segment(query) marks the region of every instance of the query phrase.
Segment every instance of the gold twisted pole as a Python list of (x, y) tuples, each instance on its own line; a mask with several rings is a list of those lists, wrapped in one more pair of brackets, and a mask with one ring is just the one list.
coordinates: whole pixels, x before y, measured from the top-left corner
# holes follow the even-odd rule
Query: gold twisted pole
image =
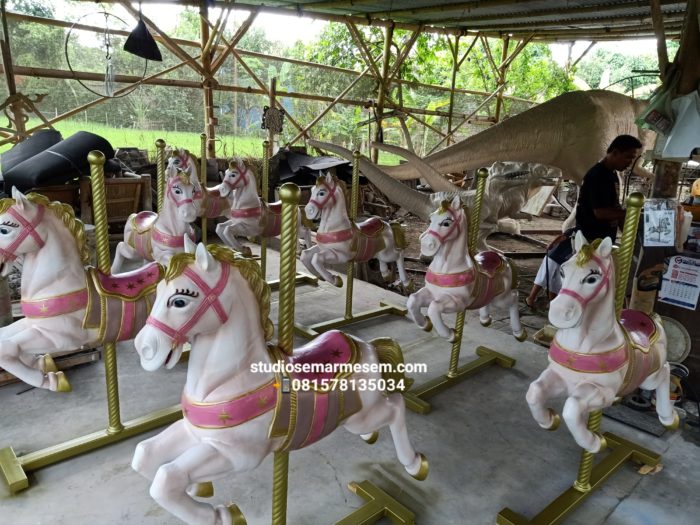
[[(90, 166), (96, 246), (98, 268), (102, 273), (109, 274), (111, 265), (110, 256), (104, 175), (105, 155), (99, 151), (92, 151), (87, 155)], [(107, 430), (107, 434), (116, 434), (124, 429), (120, 419), (120, 413), (116, 351), (115, 342), (104, 342), (103, 347), (103, 356), (107, 389), (107, 396), (109, 424)]]
[[(270, 142), (266, 139), (263, 143), (263, 159), (261, 187), (261, 198), (265, 204), (268, 200), (269, 188), (269, 174), (270, 152)], [(267, 241), (265, 237), (260, 237), (261, 251), (260, 261), (263, 278), (266, 276), (266, 253)]]
[(165, 150), (166, 144), (163, 139), (157, 139), (155, 143), (156, 147), (156, 154), (157, 178), (156, 182), (157, 194), (157, 211), (161, 212), (163, 207), (165, 191)]
[[(280, 189), (280, 197), (282, 201), (282, 213), (279, 288), (278, 347), (286, 354), (291, 354), (293, 349), (294, 325), (294, 301), (296, 268), (297, 222), (298, 208), (300, 197), (300, 189), (292, 183), (284, 183)], [(274, 453), (272, 511), (272, 525), (286, 525), (288, 470), (289, 453), (285, 451), (279, 451)]]
[[(489, 174), (487, 168), (481, 168), (476, 172), (477, 180), (477, 185), (474, 205), (470, 211), (468, 230), (468, 251), (470, 256), (476, 252), (476, 245), (478, 236), (480, 219), (480, 212), (486, 185), (486, 180)], [(447, 377), (454, 378), (458, 375), (458, 366), (465, 319), (465, 310), (457, 313), (456, 319), (454, 340), (451, 351), (450, 360)]]
[[(588, 492), (591, 490), (590, 479), (592, 471), (594, 454), (585, 450), (582, 452), (577, 479), (574, 483), (573, 487), (580, 492)], [(602, 421), (602, 410), (597, 410), (589, 413), (588, 425), (588, 429), (592, 432), (599, 434)]]
[[(200, 135), (201, 144), (200, 153), (200, 182), (202, 186), (203, 198), (203, 206), (205, 206), (207, 197), (206, 193), (207, 173), (207, 136), (205, 132)], [(202, 215), (201, 222), (201, 227), (202, 231), (201, 238), (203, 243), (207, 243), (207, 222), (206, 213)]]
[(487, 168), (481, 168), (476, 172), (477, 180), (477, 185), (474, 204), (471, 210), (468, 227), (469, 231), (468, 249), (470, 255), (475, 255), (480, 223), (480, 213), (486, 186), (486, 180), (489, 174)]
[(616, 317), (619, 319), (623, 305), (626, 292), (630, 266), (634, 249), (640, 214), (644, 201), (644, 197), (640, 192), (636, 192), (629, 195), (627, 199), (627, 209), (621, 237), (617, 259), (616, 272), (615, 307)]
[[(352, 226), (355, 223), (358, 215), (359, 195), (359, 168), (360, 154), (359, 150), (354, 150), (353, 155), (352, 184), (351, 189), (351, 202), (348, 215)], [(346, 293), (345, 310), (344, 319), (352, 319), (354, 272), (354, 263), (352, 260), (347, 263), (347, 282)]]

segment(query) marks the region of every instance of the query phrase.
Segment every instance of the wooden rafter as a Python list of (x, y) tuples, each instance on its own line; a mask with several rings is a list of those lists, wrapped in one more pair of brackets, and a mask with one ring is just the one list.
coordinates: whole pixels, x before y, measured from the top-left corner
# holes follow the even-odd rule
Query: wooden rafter
[(375, 77), (381, 81), (382, 76), (376, 63), (373, 58), (371, 53), (367, 47), (361, 34), (354, 23), (348, 21), (346, 25), (356, 45), (357, 45), (366, 64), (369, 65)]
[(464, 61), (465, 61), (480, 37), (480, 33), (477, 33), (474, 37), (471, 43), (458, 63), (458, 70), (462, 66)]
[(498, 67), (493, 57), (489, 43), (487, 37), (482, 35), (481, 38), (482, 46), (484, 50), (487, 57), (489, 63), (492, 69), (494, 76), (498, 76)]
[(402, 66), (409, 54), (421, 32), (421, 28), (414, 31), (408, 40), (404, 45), (402, 50), (398, 54), (396, 61), (392, 67), (391, 71), (389, 74), (389, 78), (395, 77), (399, 71), (400, 67)]
[(664, 26), (663, 14), (661, 10), (660, 0), (650, 0), (652, 22), (657, 43), (657, 52), (659, 64), (659, 68), (662, 80), (665, 80), (665, 74), (668, 67), (669, 63)]
[(239, 28), (236, 33), (228, 43), (222, 35), (221, 39), (226, 43), (226, 48), (222, 53), (217, 56), (212, 65), (212, 73), (216, 74), (225, 61), (231, 53), (231, 52), (247, 32), (259, 13), (259, 9), (255, 9), (249, 15)]
[(568, 67), (571, 69), (575, 67), (590, 51), (596, 44), (598, 42), (592, 41), (586, 48), (576, 60), (572, 62), (570, 66)]

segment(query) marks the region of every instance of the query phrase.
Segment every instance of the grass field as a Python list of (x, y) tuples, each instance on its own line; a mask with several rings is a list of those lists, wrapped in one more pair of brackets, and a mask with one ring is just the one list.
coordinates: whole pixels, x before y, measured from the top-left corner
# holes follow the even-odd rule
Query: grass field
[[(73, 120), (66, 120), (55, 124), (55, 128), (61, 133), (64, 139), (80, 131), (87, 131), (105, 138), (116, 149), (122, 147), (134, 147), (148, 150), (151, 158), (155, 156), (155, 141), (161, 137), (169, 145), (187, 149), (198, 156), (201, 149), (200, 134), (195, 132), (178, 132), (163, 130), (144, 130), (108, 127), (103, 124)], [(217, 138), (216, 157), (227, 158), (233, 156), (243, 156), (262, 157), (262, 139), (257, 137), (223, 135)], [(398, 165), (399, 157), (391, 154), (380, 152), (380, 164)], [(30, 119), (27, 125), (28, 129), (39, 124), (38, 120)], [(11, 144), (0, 146), (0, 153), (10, 149)]]

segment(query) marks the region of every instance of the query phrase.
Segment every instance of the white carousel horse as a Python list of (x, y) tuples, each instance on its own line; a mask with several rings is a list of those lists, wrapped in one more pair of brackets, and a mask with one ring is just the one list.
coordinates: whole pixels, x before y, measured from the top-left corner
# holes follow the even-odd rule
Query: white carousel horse
[[(174, 256), (164, 279), (158, 286), (156, 302), (146, 325), (136, 338), (135, 344), (144, 369), (152, 371), (164, 366), (169, 369), (177, 363), (185, 340), (191, 343), (186, 383), (182, 395), (183, 418), (156, 436), (138, 444), (131, 467), (151, 481), (150, 494), (163, 508), (189, 524), (230, 524), (235, 510), (198, 502), (189, 496), (196, 484), (255, 468), (272, 452), (299, 449), (319, 440), (341, 425), (367, 441), (375, 438), (374, 431), (389, 425), (399, 460), (410, 475), (424, 480), (428, 471), (427, 459), (412, 448), (406, 427), (404, 400), (399, 392), (350, 388), (342, 392), (331, 385), (332, 373), (293, 373), (292, 379), (317, 380), (318, 390), (304, 389), (282, 394), (278, 388), (282, 377), (261, 368), (259, 364), (283, 361), (300, 368), (305, 363), (358, 363), (352, 367), (368, 369), (380, 362), (403, 362), (401, 350), (394, 341), (382, 339), (368, 343), (336, 331), (328, 331), (288, 356), (267, 343), (273, 333), (273, 325), (269, 319), (270, 291), (255, 261), (235, 256), (233, 250), (220, 246), (198, 244), (195, 255), (187, 253)], [(382, 376), (374, 371), (334, 376), (351, 380), (379, 380)]]
[[(408, 317), (420, 327), (428, 331), (434, 326), (439, 335), (453, 342), (455, 331), (445, 325), (441, 315), (479, 309), (481, 325), (487, 326), (491, 323), (490, 311), (492, 307), (509, 309), (512, 333), (519, 341), (523, 341), (527, 335), (520, 322), (518, 306), (517, 275), (514, 267), (509, 260), (499, 253), (491, 251), (480, 252), (471, 258), (468, 248), (468, 223), (465, 211), (461, 204), (460, 199), (457, 195), (451, 202), (445, 201), (430, 217), (430, 225), (420, 238), (422, 255), (434, 257), (426, 274), (425, 287), (410, 296), (407, 302)], [(421, 312), (422, 307), (427, 307), (427, 319)]]
[[(266, 203), (258, 195), (257, 180), (251, 169), (247, 167), (240, 157), (230, 160), (229, 167), (225, 172), (223, 181), (219, 187), (222, 198), (232, 195), (230, 207), (229, 220), (216, 226), (216, 232), (226, 245), (237, 251), (250, 255), (250, 249), (242, 245), (236, 237), (252, 237), (259, 236), (267, 238), (280, 235), (281, 227), (281, 201)], [(307, 249), (312, 244), (310, 231), (303, 219), (303, 215), (300, 209), (298, 227), (299, 237), (303, 239)]]
[(230, 209), (232, 196), (223, 183), (210, 188), (201, 186), (200, 169), (200, 161), (186, 149), (177, 149), (172, 152), (172, 157), (179, 159), (179, 163), (178, 168), (187, 174), (192, 181), (196, 181), (197, 189), (195, 193), (195, 201), (198, 207), (198, 216), (209, 219), (221, 217), (227, 217)]
[(401, 283), (406, 287), (411, 284), (405, 272), (403, 251), (405, 243), (402, 227), (397, 223), (388, 223), (375, 216), (359, 224), (352, 223), (348, 216), (343, 188), (335, 177), (328, 173), (317, 178), (316, 184), (311, 191), (311, 197), (305, 208), (307, 219), (316, 220), (320, 215), (320, 222), (316, 237), (316, 245), (303, 251), (301, 255), (301, 261), (311, 273), (338, 287), (342, 287), (342, 278), (328, 271), (326, 265), (347, 263), (351, 261), (364, 262), (374, 258), (378, 259), (382, 276), (387, 280), (391, 278), (390, 262), (396, 263)]
[(195, 221), (200, 212), (203, 196), (196, 169), (196, 163), (186, 150), (173, 150), (166, 168), (166, 193), (163, 200), (163, 209), (158, 212), (144, 211), (132, 214), (125, 225), (124, 240), (118, 244), (111, 270), (114, 275), (124, 270), (126, 266), (138, 267), (145, 261), (155, 261), (166, 266), (174, 254), (184, 251), (183, 236), (186, 234), (194, 240), (194, 231), (190, 223)]
[(671, 403), (669, 394), (670, 374), (666, 351), (667, 339), (659, 318), (634, 310), (623, 310), (618, 322), (615, 312), (615, 271), (610, 238), (588, 244), (584, 236), (578, 231), (575, 240), (576, 255), (561, 266), (563, 286), (557, 298), (550, 304), (549, 321), (558, 329), (549, 349), (549, 364), (539, 378), (530, 385), (526, 398), (534, 418), (541, 427), (552, 431), (559, 426), (559, 416), (546, 405), (549, 399), (565, 394), (567, 398), (563, 410), (563, 417), (571, 433), (579, 446), (592, 453), (600, 452), (605, 446), (604, 437), (587, 429), (588, 414), (612, 405), (616, 399), (632, 392), (639, 387), (656, 391), (656, 409), (660, 422), (671, 429), (678, 426), (679, 418)]
[(145, 323), (161, 272), (157, 264), (152, 262), (141, 270), (113, 278), (83, 265), (89, 261), (83, 224), (75, 218), (71, 207), (57, 202), (49, 203), (48, 198), (35, 194), (25, 196), (13, 188), (13, 198), (0, 200), (0, 276), (7, 276), (16, 257), (24, 256), (21, 286), (21, 306), (24, 317), (8, 326), (0, 328), (0, 366), (30, 385), (55, 391), (70, 392), (70, 386), (63, 373), (58, 371), (51, 356), (86, 346), (131, 339)]

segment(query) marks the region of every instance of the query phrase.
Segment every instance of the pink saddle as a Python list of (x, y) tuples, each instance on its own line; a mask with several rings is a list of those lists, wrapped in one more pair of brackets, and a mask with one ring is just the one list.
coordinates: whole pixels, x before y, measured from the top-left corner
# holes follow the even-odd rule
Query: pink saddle
[(475, 261), (479, 270), (484, 273), (490, 278), (492, 278), (501, 270), (504, 265), (504, 259), (499, 253), (492, 251), (485, 251), (483, 252), (479, 252), (474, 258)]
[(138, 297), (143, 293), (146, 288), (157, 284), (161, 277), (160, 267), (157, 262), (152, 262), (136, 270), (114, 276), (104, 274), (99, 271), (98, 276), (99, 284), (103, 291), (110, 294), (115, 294), (126, 299)]
[(383, 230), (384, 225), (381, 219), (375, 216), (368, 219), (362, 222), (357, 224), (357, 226), (361, 233), (366, 236), (374, 236)]
[(355, 349), (348, 336), (337, 330), (333, 330), (324, 333), (302, 347), (294, 350), (293, 354), (287, 358), (287, 362), (300, 366), (307, 364), (321, 364), (325, 366), (325, 371), (294, 372), (290, 377), (301, 380), (307, 379), (309, 380), (328, 381), (339, 375), (330, 370), (331, 365), (349, 364), (354, 362), (356, 357)]
[(276, 215), (280, 215), (282, 210), (282, 201), (275, 201), (277, 202), (268, 203), (268, 211)]
[(152, 228), (158, 218), (158, 214), (152, 211), (142, 211), (137, 213), (135, 217), (132, 218), (132, 223), (137, 232), (142, 233)]
[(634, 345), (646, 351), (651, 347), (657, 335), (657, 331), (656, 324), (650, 316), (643, 312), (635, 310), (626, 309), (621, 312), (620, 323), (626, 331)]

